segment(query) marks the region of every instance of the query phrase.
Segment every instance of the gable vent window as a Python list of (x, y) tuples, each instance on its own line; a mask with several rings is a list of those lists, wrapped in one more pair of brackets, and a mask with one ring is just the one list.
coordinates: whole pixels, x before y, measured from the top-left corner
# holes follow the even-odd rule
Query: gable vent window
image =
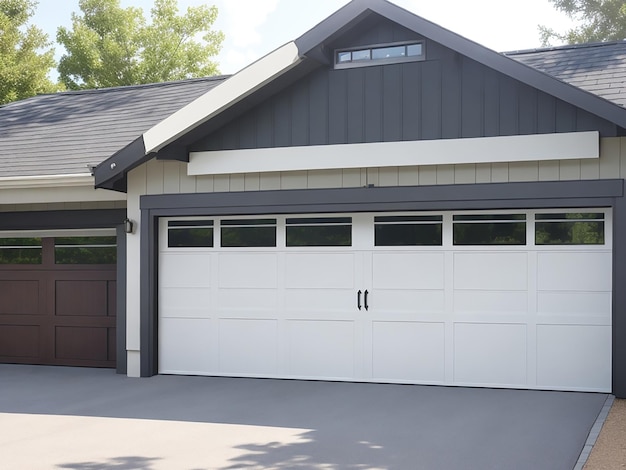
[(425, 60), (425, 50), (423, 41), (418, 42), (388, 44), (336, 51), (335, 60), (335, 68), (346, 68), (387, 64), (394, 63)]

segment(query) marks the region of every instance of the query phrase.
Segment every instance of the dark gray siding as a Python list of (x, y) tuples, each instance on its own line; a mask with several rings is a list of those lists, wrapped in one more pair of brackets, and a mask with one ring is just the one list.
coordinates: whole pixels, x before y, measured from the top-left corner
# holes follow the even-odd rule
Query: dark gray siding
[(618, 135), (618, 129), (614, 124), (493, 70), (433, 42), (426, 42), (427, 61), (339, 70), (324, 68), (318, 70), (257, 106), (247, 115), (231, 122), (192, 145), (192, 150), (240, 149), (391, 141), (445, 139), (597, 130), (605, 137)]

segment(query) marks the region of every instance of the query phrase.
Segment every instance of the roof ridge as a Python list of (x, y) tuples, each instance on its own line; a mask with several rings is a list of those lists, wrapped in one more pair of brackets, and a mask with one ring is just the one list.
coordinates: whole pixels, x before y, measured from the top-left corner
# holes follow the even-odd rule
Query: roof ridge
[(597, 42), (590, 43), (570, 44), (558, 46), (553, 46), (537, 48), (524, 49), (500, 52), (501, 54), (506, 56), (523, 54), (547, 52), (551, 51), (564, 50), (581, 49), (597, 47), (602, 47), (614, 45), (622, 45), (626, 46), (626, 40), (619, 41)]

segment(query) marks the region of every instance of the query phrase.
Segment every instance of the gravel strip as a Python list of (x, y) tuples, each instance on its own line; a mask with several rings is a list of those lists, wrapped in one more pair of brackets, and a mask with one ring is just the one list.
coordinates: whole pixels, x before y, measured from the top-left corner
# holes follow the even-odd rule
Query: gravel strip
[(584, 467), (585, 470), (622, 470), (626, 469), (626, 399), (615, 399), (604, 425), (601, 430), (598, 438)]

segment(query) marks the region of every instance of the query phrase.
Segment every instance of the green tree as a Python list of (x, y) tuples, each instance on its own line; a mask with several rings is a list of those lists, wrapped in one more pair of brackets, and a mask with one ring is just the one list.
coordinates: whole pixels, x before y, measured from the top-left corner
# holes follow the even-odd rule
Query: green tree
[(32, 25), (28, 25), (28, 21), (33, 15), (37, 4), (36, 0), (0, 0), (0, 104), (25, 98), (41, 93), (53, 92), (57, 88), (48, 78), (48, 72), (55, 66), (54, 53), (47, 35), (43, 31)]
[(213, 75), (218, 73), (217, 64), (210, 59), (218, 54), (224, 37), (223, 33), (210, 29), (217, 18), (217, 8), (205, 6), (189, 7), (184, 15), (179, 15), (177, 0), (155, 0), (150, 21), (146, 20), (142, 8), (122, 8), (118, 0), (80, 0), (79, 5), (82, 15), (72, 13), (72, 30), (62, 27), (57, 30), (57, 41), (67, 49), (60, 61), (58, 69), (61, 80), (68, 89), (80, 89), (142, 84)]
[(563, 33), (559, 33), (545, 26), (539, 26), (541, 39), (544, 46), (548, 46), (553, 39), (570, 44), (622, 40), (626, 39), (626, 2), (622, 0), (549, 0), (555, 8), (581, 24)]

